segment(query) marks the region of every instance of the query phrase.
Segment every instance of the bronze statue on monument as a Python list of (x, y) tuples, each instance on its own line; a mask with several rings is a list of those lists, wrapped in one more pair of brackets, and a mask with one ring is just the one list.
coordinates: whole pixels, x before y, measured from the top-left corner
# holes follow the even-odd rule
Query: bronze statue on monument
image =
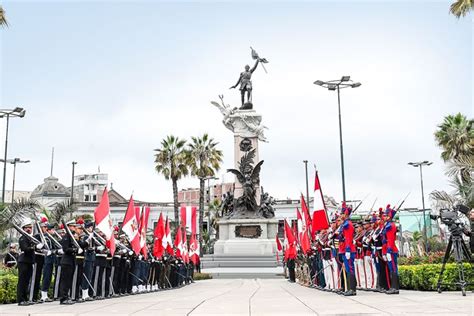
[[(241, 93), (241, 107), (238, 109), (244, 110), (253, 108), (252, 99), (252, 90), (253, 90), (251, 78), (253, 73), (256, 69), (259, 63), (262, 63), (262, 66), (266, 73), (266, 70), (264, 64), (269, 62), (264, 58), (260, 58), (255, 50), (251, 46), (251, 54), (253, 59), (256, 60), (254, 65), (251, 69), (249, 65), (245, 65), (245, 70), (241, 73), (238, 80), (236, 84), (230, 87), (230, 89), (235, 89), (240, 83), (240, 87), (239, 89)], [(247, 91), (247, 102), (245, 102), (245, 94)]]

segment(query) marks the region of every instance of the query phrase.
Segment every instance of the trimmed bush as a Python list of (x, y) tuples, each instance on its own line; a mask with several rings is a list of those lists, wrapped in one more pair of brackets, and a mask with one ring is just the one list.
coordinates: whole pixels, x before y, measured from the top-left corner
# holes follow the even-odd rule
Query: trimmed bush
[(208, 273), (194, 273), (194, 278), (193, 278), (195, 281), (200, 280), (212, 279), (212, 275)]
[[(437, 283), (439, 274), (441, 270), (441, 264), (419, 264), (417, 265), (403, 265), (399, 266), (400, 283), (400, 287), (404, 289), (427, 291), (433, 291), (437, 290)], [(448, 263), (443, 274), (442, 283), (453, 283), (458, 281), (459, 273), (457, 264), (453, 263)], [(474, 270), (469, 263), (463, 263), (465, 278), (468, 283), (474, 283)], [(441, 290), (460, 290), (455, 286), (442, 286)], [(472, 290), (474, 287), (470, 286), (467, 290)]]
[(4, 273), (0, 276), (0, 303), (2, 304), (11, 303), (15, 303), (16, 301), (16, 292), (18, 280), (18, 276), (12, 273), (8, 274)]

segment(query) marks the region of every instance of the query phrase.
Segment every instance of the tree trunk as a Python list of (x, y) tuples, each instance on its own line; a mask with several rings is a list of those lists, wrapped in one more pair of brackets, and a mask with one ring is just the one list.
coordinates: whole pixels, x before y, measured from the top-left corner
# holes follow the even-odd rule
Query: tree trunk
[(178, 194), (177, 179), (172, 179), (173, 190), (174, 208), (174, 221), (175, 227), (178, 227), (179, 225), (179, 209)]
[(199, 241), (200, 249), (202, 252), (203, 234), (203, 228), (204, 208), (204, 193), (205, 180), (202, 178), (200, 178), (200, 187), (199, 206)]

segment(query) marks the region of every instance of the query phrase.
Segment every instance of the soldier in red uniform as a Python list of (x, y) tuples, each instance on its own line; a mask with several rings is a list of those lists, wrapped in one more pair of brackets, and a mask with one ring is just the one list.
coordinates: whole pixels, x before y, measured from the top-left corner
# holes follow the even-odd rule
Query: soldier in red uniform
[(343, 292), (344, 296), (351, 296), (356, 295), (356, 288), (357, 284), (356, 280), (354, 262), (356, 254), (356, 249), (354, 243), (354, 227), (350, 219), (350, 215), (352, 211), (352, 207), (346, 205), (344, 201), (342, 211), (342, 215), (343, 223), (341, 224), (344, 244), (344, 256), (343, 258), (347, 281), (347, 287), (348, 287), (344, 293)]
[(396, 237), (397, 228), (393, 219), (396, 213), (394, 209), (390, 208), (390, 205), (387, 205), (384, 216), (385, 225), (384, 226), (383, 233), (384, 253), (387, 259), (387, 264), (389, 269), (390, 275), (390, 287), (386, 294), (399, 294), (399, 286), (398, 263), (398, 250), (395, 243)]

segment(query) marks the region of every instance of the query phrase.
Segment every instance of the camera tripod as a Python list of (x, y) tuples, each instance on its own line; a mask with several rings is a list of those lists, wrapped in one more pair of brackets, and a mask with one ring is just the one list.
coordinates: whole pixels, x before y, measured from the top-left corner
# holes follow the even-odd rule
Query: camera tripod
[[(441, 293), (441, 285), (455, 285), (457, 289), (461, 287), (462, 295), (466, 297), (466, 287), (470, 285), (474, 285), (474, 283), (470, 283), (466, 282), (464, 272), (463, 259), (466, 258), (471, 263), (471, 255), (461, 235), (456, 234), (455, 236), (454, 234), (450, 236), (448, 244), (446, 250), (445, 255), (443, 259), (442, 266), (438, 279), (437, 285), (437, 289), (438, 293)], [(454, 252), (454, 257), (458, 268), (459, 278), (458, 282), (448, 283), (441, 283), (442, 278), (445, 268), (445, 266), (450, 256), (452, 251)]]

